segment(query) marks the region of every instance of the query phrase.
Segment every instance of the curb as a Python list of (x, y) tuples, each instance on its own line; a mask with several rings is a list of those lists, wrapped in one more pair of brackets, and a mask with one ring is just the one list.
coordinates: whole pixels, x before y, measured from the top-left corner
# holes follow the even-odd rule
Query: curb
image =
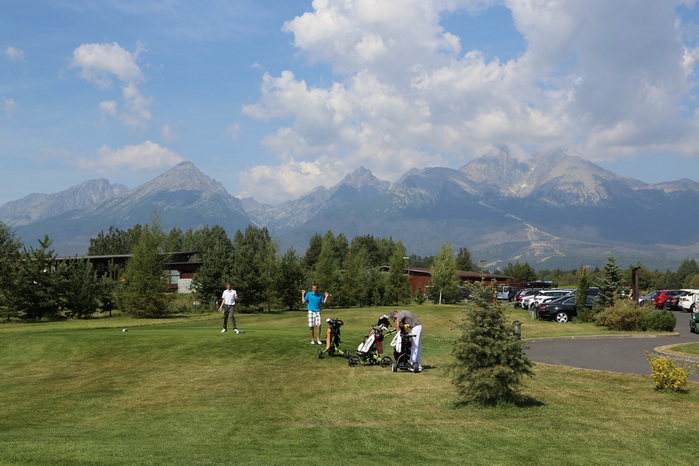
[(652, 350), (652, 355), (662, 357), (679, 361), (691, 363), (695, 363), (699, 364), (699, 357), (681, 355), (673, 353), (666, 352), (661, 350), (662, 347), (657, 347)]
[(679, 333), (676, 332), (668, 334), (634, 334), (612, 335), (597, 335), (575, 336), (548, 337), (536, 338), (528, 338), (523, 340), (529, 343), (539, 341), (554, 341), (577, 340), (615, 339), (642, 338), (652, 339), (653, 338), (676, 337), (680, 337)]

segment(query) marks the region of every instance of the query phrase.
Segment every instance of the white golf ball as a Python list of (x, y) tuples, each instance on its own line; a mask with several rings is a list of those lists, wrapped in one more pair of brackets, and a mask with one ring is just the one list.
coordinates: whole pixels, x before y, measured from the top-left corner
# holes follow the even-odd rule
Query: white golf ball
[(127, 332), (128, 330), (129, 329), (126, 328), (122, 329), (122, 332)]

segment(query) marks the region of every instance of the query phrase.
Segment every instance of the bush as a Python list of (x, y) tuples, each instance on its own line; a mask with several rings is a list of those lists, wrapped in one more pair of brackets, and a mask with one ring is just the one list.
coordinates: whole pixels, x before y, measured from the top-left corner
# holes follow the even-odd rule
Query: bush
[(643, 309), (637, 320), (640, 330), (647, 331), (673, 331), (676, 325), (676, 318), (672, 312), (665, 310), (654, 311), (654, 310)]
[(646, 354), (650, 363), (652, 371), (652, 376), (657, 391), (682, 391), (687, 384), (688, 378), (692, 370), (684, 366), (678, 366), (674, 360), (658, 356), (653, 357), (647, 352)]
[(623, 330), (630, 331), (638, 329), (637, 321), (642, 312), (639, 306), (631, 300), (616, 300), (613, 305), (604, 309), (595, 316), (595, 322), (599, 325), (607, 327), (616, 330)]

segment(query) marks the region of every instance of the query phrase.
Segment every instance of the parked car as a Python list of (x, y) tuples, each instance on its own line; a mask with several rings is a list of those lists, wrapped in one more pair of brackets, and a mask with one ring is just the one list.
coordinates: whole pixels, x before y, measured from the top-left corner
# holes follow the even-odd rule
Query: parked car
[[(537, 308), (536, 312), (537, 318), (548, 320), (553, 320), (562, 323), (568, 322), (577, 316), (576, 303), (576, 296), (564, 296), (549, 301), (542, 304)], [(594, 305), (594, 297), (588, 296), (585, 303), (585, 307), (590, 308)]]
[(699, 333), (699, 307), (695, 307), (691, 314), (689, 323), (690, 327), (690, 332), (695, 333)]
[(548, 290), (543, 290), (536, 294), (528, 304), (529, 309), (536, 309), (540, 305), (546, 302), (556, 298), (564, 296), (568, 296), (575, 293), (575, 289), (552, 289)]
[(515, 301), (515, 307), (519, 307), (524, 308), (523, 301), (526, 297), (534, 295), (541, 291), (541, 288), (528, 288), (520, 291), (516, 294), (514, 299)]
[(663, 305), (663, 309), (671, 311), (679, 310), (680, 308), (679, 304), (680, 300), (680, 297), (684, 295), (684, 292), (680, 292), (680, 294), (673, 296), (669, 296), (665, 301)]
[(694, 289), (692, 290), (682, 290), (686, 292), (680, 297), (679, 304), (679, 309), (687, 312), (691, 312), (697, 308), (697, 302), (699, 302), (699, 290)]
[(638, 301), (639, 305), (654, 305), (654, 297), (658, 295), (661, 292), (657, 291), (653, 291), (649, 293), (638, 298)]
[(519, 291), (519, 288), (509, 285), (498, 285), (497, 288), (497, 300), (505, 300), (512, 301)]
[(654, 296), (654, 303), (657, 308), (663, 308), (665, 302), (669, 297), (678, 295), (680, 292), (680, 290), (661, 290), (658, 295)]

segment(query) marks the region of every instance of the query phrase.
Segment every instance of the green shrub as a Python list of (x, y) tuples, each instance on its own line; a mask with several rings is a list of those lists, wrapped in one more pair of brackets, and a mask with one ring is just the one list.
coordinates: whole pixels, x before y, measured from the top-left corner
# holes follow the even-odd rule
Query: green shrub
[(673, 313), (666, 310), (661, 310), (657, 311), (653, 310), (643, 309), (637, 320), (639, 329), (645, 331), (673, 331), (676, 325), (676, 318)]
[(611, 328), (617, 330), (624, 330), (628, 331), (637, 330), (638, 326), (637, 322), (638, 318), (641, 314), (641, 309), (631, 300), (616, 300), (613, 305), (604, 309), (595, 316), (595, 322), (599, 325)]

